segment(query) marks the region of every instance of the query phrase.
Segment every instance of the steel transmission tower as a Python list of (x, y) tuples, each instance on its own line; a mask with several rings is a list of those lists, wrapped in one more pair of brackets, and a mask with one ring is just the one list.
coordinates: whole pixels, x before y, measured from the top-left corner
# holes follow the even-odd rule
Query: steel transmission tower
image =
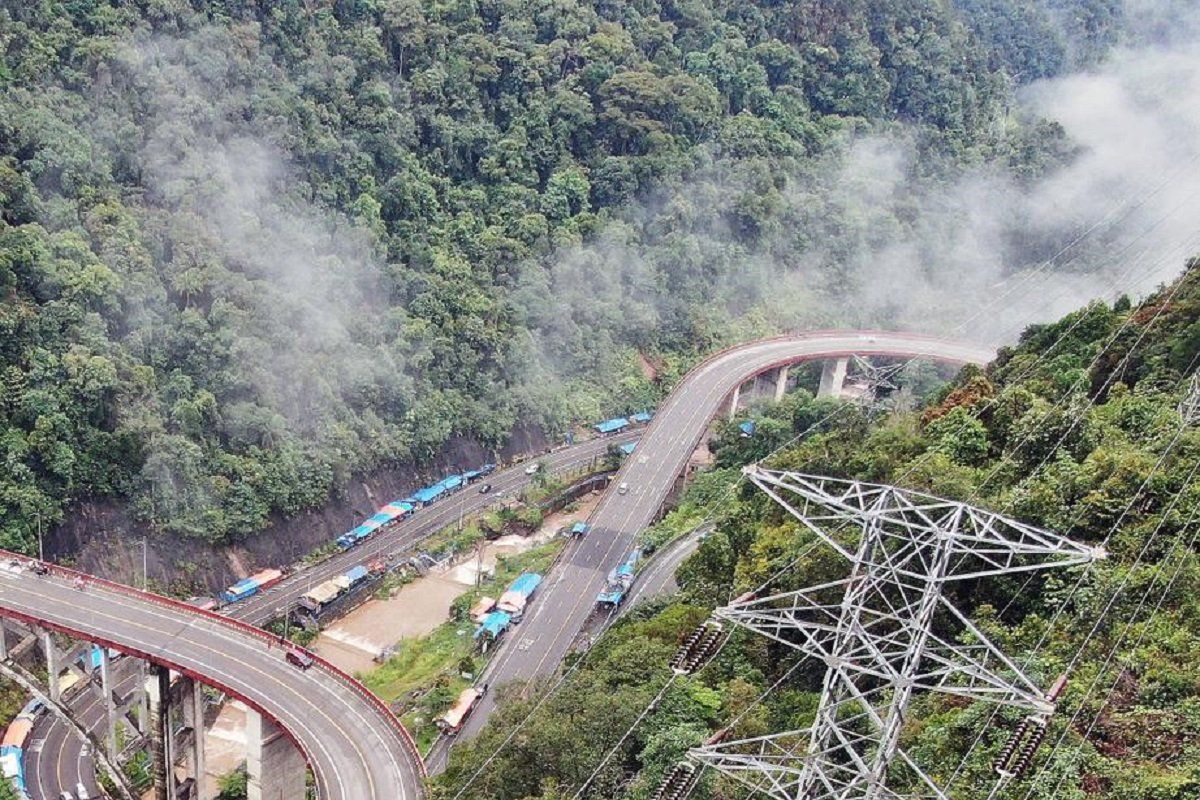
[[(952, 603), (945, 590), (950, 583), (1024, 571), (1085, 564), (1104, 555), (1102, 551), (970, 506), (892, 487), (748, 467), (743, 472), (778, 504), (851, 564), (845, 579), (777, 595), (738, 601), (715, 612), (716, 617), (750, 629), (826, 663), (823, 693), (810, 729), (709, 745), (691, 750), (690, 757), (779, 800), (878, 800), (906, 797), (947, 798), (937, 785), (899, 746), (908, 704), (916, 691), (935, 691), (1008, 705), (1044, 717), (1055, 704)], [(904, 787), (904, 795), (887, 788), (890, 782)]]
[(905, 368), (906, 363), (901, 363), (879, 366), (874, 364), (868, 359), (858, 355), (852, 355), (852, 361), (854, 368), (855, 379), (863, 388), (863, 395), (860, 399), (868, 405), (876, 401), (881, 391), (892, 391), (898, 388), (897, 380)]
[(1178, 412), (1186, 425), (1194, 425), (1200, 422), (1200, 370), (1192, 375), (1184, 398), (1178, 406)]

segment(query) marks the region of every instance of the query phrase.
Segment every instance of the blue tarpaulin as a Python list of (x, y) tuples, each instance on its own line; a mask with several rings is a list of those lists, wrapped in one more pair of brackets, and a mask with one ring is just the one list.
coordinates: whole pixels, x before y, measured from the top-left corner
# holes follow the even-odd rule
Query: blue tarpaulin
[(506, 630), (511, 622), (511, 617), (508, 613), (501, 611), (493, 611), (486, 616), (474, 634), (474, 639), (486, 634), (492, 638), (497, 637)]
[(368, 572), (366, 566), (359, 565), (346, 572), (345, 577), (350, 581), (351, 585), (356, 584), (367, 576)]
[(523, 594), (528, 599), (540, 584), (543, 578), (539, 575), (534, 573), (525, 573), (518, 577), (510, 586), (508, 591)]
[(752, 436), (755, 432), (756, 426), (754, 421), (745, 421), (739, 425), (742, 435), (746, 437)]
[(633, 453), (636, 446), (636, 442), (628, 442), (620, 446), (620, 451), (626, 455), (629, 455)]
[(417, 502), (422, 504), (431, 502), (444, 493), (445, 489), (439, 483), (435, 485), (423, 488), (414, 493), (413, 497)]
[(606, 434), (616, 432), (621, 430), (629, 425), (629, 420), (623, 417), (606, 420), (593, 426), (599, 433)]
[(635, 423), (642, 424), (647, 423), (652, 419), (653, 415), (651, 412), (643, 411), (635, 414), (631, 415), (630, 420)]
[(572, 534), (581, 535), (586, 533), (588, 525), (583, 521), (579, 521), (574, 524), (571, 530)]

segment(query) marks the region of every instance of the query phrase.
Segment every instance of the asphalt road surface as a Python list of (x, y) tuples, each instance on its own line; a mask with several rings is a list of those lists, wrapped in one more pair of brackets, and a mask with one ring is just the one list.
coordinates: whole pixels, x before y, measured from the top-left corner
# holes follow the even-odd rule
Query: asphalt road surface
[(80, 590), (65, 571), (39, 577), (28, 570), (18, 573), (0, 568), (0, 613), (24, 621), (34, 621), (67, 634), (148, 658), (156, 663), (193, 674), (241, 699), (276, 721), (301, 747), (315, 774), (319, 795), (326, 800), (415, 800), (423, 795), (422, 769), (419, 760), (395, 720), (385, 708), (354, 683), (320, 663), (304, 671), (286, 662), (283, 650), (266, 635), (164, 600), (93, 580)]
[[(433, 505), (420, 510), (402, 522), (381, 530), (362, 544), (295, 573), (259, 595), (221, 609), (222, 614), (259, 627), (278, 615), (281, 609), (293, 607), (311, 588), (356, 566), (414, 549), (420, 542), (458, 520), (477, 513), (524, 488), (532, 478), (523, 471), (533, 460), (541, 461), (551, 473), (570, 472), (589, 463), (592, 459), (604, 456), (608, 446), (637, 440), (643, 429), (635, 429), (619, 435), (582, 442), (496, 472)], [(35, 800), (57, 800), (63, 791), (72, 791), (82, 782), (92, 796), (100, 796), (94, 762), (71, 727), (47, 710), (36, 722), (28, 740), (33, 746), (26, 758), (26, 773), (29, 792)], [(73, 718), (102, 741), (106, 713), (99, 693), (90, 688), (69, 700)], [(482, 483), (491, 483), (493, 491), (482, 495), (477, 490)], [(120, 688), (123, 693), (133, 688), (132, 683)], [(330, 531), (331, 540), (343, 531)]]
[[(634, 609), (639, 604), (672, 594), (678, 590), (675, 574), (679, 567), (701, 544), (701, 530), (696, 530), (682, 536), (655, 553), (649, 562), (639, 573), (637, 579), (626, 600), (615, 614), (598, 624), (592, 633), (597, 636), (603, 633), (607, 626)], [(446, 767), (451, 746), (455, 739), (441, 736), (434, 744), (426, 758), (426, 766), (431, 775), (440, 774)]]
[[(985, 348), (913, 334), (844, 331), (808, 333), (752, 343), (724, 351), (705, 361), (688, 375), (663, 404), (634, 455), (628, 459), (617, 480), (630, 486), (626, 494), (609, 491), (593, 515), (588, 536), (570, 551), (537, 597), (532, 613), (509, 635), (489, 668), (487, 680), (494, 686), (553, 673), (585, 624), (606, 575), (635, 544), (637, 535), (652, 521), (712, 419), (728, 395), (744, 381), (780, 365), (853, 354), (927, 358), (952, 363), (986, 363), (995, 353)], [(225, 610), (232, 617), (259, 625), (294, 602), (314, 585), (379, 556), (403, 551), (446, 525), (491, 503), (495, 495), (480, 495), (469, 488), (359, 546), (289, 578), (266, 593)], [(551, 470), (559, 471), (602, 454), (609, 444), (635, 439), (637, 433), (585, 443), (544, 457)], [(81, 767), (77, 741), (75, 749), (64, 744), (56, 758), (42, 757), (38, 773), (64, 774)], [(521, 464), (490, 476), (495, 492), (512, 492), (528, 480)], [(494, 707), (494, 694), (489, 691), (468, 721), (461, 738), (475, 736)], [(32, 787), (58, 788), (58, 779), (42, 781), (40, 775), (29, 780)], [(342, 789), (347, 797), (368, 797), (356, 787)], [(329, 774), (334, 764), (325, 764), (322, 774)], [(321, 797), (342, 797), (335, 792)]]
[[(610, 489), (593, 513), (587, 538), (565, 556), (533, 601), (533, 609), (505, 638), (484, 679), (493, 688), (554, 673), (588, 620), (609, 570), (618, 565), (636, 544), (638, 534), (652, 522), (712, 420), (735, 389), (749, 379), (782, 365), (850, 355), (928, 358), (953, 364), (985, 363), (995, 357), (992, 349), (915, 334), (841, 331), (798, 334), (738, 346), (716, 354), (691, 371), (664, 402), (613, 483), (629, 485), (626, 494)], [(484, 695), (456, 739), (460, 741), (476, 736), (494, 709), (497, 693), (493, 690)]]

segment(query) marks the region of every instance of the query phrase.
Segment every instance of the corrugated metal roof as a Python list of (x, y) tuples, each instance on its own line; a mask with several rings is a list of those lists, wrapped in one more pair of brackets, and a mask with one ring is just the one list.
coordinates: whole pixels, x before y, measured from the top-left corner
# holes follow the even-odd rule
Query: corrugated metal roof
[(599, 433), (609, 433), (617, 431), (629, 425), (629, 420), (623, 417), (606, 420), (593, 426)]
[(32, 728), (32, 721), (28, 719), (18, 718), (9, 725), (6, 731), (3, 739), (0, 743), (4, 746), (13, 746), (22, 747)]
[(510, 592), (524, 594), (527, 598), (539, 586), (543, 578), (535, 573), (524, 573), (515, 580), (510, 586), (508, 590)]

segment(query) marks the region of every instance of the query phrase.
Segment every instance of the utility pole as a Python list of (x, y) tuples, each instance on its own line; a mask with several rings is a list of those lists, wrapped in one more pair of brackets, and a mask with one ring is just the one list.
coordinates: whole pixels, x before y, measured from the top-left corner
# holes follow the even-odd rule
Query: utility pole
[[(742, 472), (806, 529), (849, 562), (848, 578), (771, 596), (742, 598), (715, 612), (716, 618), (742, 626), (827, 664), (817, 716), (809, 729), (707, 745), (692, 750), (688, 756), (778, 800), (893, 800), (904, 795), (947, 800), (947, 796), (899, 745), (913, 693), (938, 692), (1010, 706), (1044, 718), (1053, 712), (1058, 690), (1043, 691), (958, 608), (946, 588), (958, 582), (1049, 568), (1082, 565), (1105, 556), (1103, 551), (971, 506), (893, 487), (751, 467)], [(889, 781), (902, 776), (902, 785), (889, 788)]]
[(477, 588), (482, 585), (483, 579), (483, 558), (485, 547), (485, 539), (481, 537), (476, 544), (477, 561), (476, 565), (475, 586)]

